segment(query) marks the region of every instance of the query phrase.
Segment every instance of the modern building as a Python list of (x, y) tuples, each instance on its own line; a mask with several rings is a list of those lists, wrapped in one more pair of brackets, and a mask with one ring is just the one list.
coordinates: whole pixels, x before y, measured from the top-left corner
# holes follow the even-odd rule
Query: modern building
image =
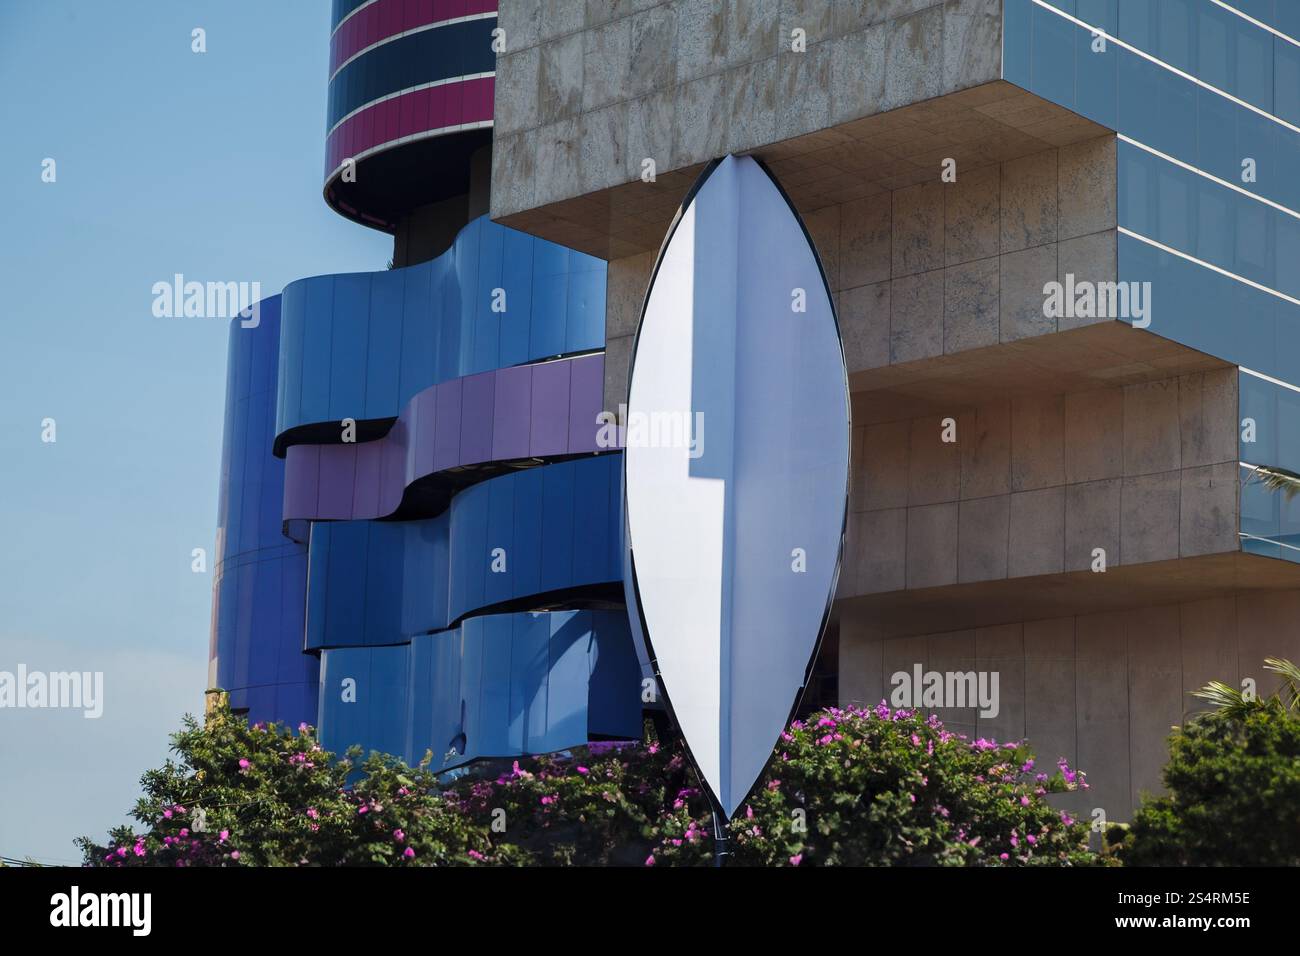
[(814, 699), (869, 703), (890, 697), (896, 672), (997, 672), (998, 712), (937, 707), (951, 727), (976, 737), (1027, 738), (1047, 766), (1061, 758), (1088, 771), (1091, 789), (1071, 796), (1075, 810), (1126, 820), (1141, 793), (1159, 791), (1168, 730), (1197, 705), (1188, 693), (1212, 679), (1274, 687), (1264, 657), (1300, 658), (1300, 511), (1253, 478), (1256, 466), (1300, 469), (1300, 5), (1284, 0), (628, 0), (624, 2), (501, 0), (499, 14), (470, 3), (336, 2), (324, 198), (345, 216), (395, 235), (392, 272), (301, 280), (284, 290), (276, 322), (233, 333), (212, 678), (253, 714), (316, 718), (330, 744), (358, 743), (453, 764), (636, 731), (645, 674), (621, 605), (619, 456), (594, 444), (594, 412), (626, 401), (629, 357), (650, 272), (677, 209), (706, 163), (732, 152), (762, 159), (804, 218), (834, 294), (853, 396), (853, 474), (848, 539)]

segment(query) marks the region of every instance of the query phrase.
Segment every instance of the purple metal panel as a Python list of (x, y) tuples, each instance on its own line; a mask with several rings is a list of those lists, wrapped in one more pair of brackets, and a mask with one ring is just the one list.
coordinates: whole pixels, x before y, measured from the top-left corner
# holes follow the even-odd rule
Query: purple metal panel
[(346, 520), (352, 517), (352, 505), (356, 466), (356, 445), (320, 445), (320, 471), (318, 501), (319, 515), (302, 517), (317, 517), (325, 519)]
[(460, 442), (460, 425), (462, 390), (462, 379), (456, 379), (436, 385), (438, 395), (433, 438), (434, 450), (432, 471), (440, 471), (455, 467), (459, 464)]
[(406, 483), (410, 484), (419, 477), (434, 472), (434, 437), (436, 433), (437, 391), (436, 385), (418, 393), (405, 409), (410, 412), (411, 427), (409, 432), (406, 477)]
[(497, 375), (495, 371), (465, 377), (460, 425), (460, 463), (469, 464), (491, 461), (493, 457), (493, 412)]
[(568, 436), (567, 449), (570, 454), (600, 450), (596, 440), (599, 428), (597, 417), (603, 407), (604, 353), (572, 360), (568, 418)]
[(545, 457), (565, 454), (567, 448), (568, 430), (568, 415), (570, 400), (570, 361), (556, 361), (533, 366), (531, 398), (529, 454), (534, 457)]
[(296, 445), (289, 448), (286, 455), (283, 513), (286, 520), (316, 514), (318, 510), (319, 446), (307, 445)]
[(492, 458), (499, 461), (525, 458), (529, 456), (530, 416), (532, 366), (521, 366), (500, 370), (497, 375), (495, 396)]
[(381, 463), (386, 442), (373, 441), (358, 445), (356, 449), (356, 462), (352, 513), (379, 513), (380, 495), (380, 479)]

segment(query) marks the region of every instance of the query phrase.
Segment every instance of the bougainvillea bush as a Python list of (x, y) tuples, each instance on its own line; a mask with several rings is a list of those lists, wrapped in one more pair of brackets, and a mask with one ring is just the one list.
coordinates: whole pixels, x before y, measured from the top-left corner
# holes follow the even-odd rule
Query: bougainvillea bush
[[(123, 827), (112, 832), (106, 845), (80, 841), (88, 865), (710, 865), (715, 851), (708, 803), (681, 749), (648, 733), (641, 743), (596, 744), (555, 755), (503, 763), (504, 770), (441, 784), (425, 765), (411, 769), (394, 758), (373, 754), (362, 763), (355, 752), (339, 761), (320, 749), (310, 727), (253, 726), (219, 708), (201, 725), (190, 719), (172, 742), (177, 759), (143, 777), (145, 794), (132, 814), (144, 831)], [(769, 769), (730, 827), (731, 864), (765, 866), (856, 865), (1080, 865), (1100, 862), (1087, 848), (1088, 828), (1048, 802), (1047, 796), (1087, 786), (1083, 775), (1064, 764), (1041, 770), (1023, 746), (951, 734), (936, 718), (883, 705), (870, 709), (828, 709), (792, 724), (781, 737)]]

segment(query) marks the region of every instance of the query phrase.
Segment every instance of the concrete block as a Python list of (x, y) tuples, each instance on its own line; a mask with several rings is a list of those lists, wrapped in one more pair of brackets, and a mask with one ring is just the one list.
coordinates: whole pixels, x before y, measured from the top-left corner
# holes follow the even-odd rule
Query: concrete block
[(1022, 660), (992, 660), (977, 659), (974, 666), (977, 672), (998, 673), (997, 715), (992, 717), (986, 717), (977, 711), (977, 736), (998, 741), (1000, 743), (1024, 740), (1026, 733), (1026, 663)]
[(1031, 395), (1012, 400), (1012, 412), (1011, 491), (1025, 491), (1064, 484), (1064, 398), (1060, 395), (1047, 396)]
[(651, 272), (657, 257), (655, 251), (608, 262), (607, 273), (606, 338), (633, 335), (636, 331)]
[(869, 25), (899, 18), (922, 10), (933, 5), (936, 0), (833, 0), (834, 12), (834, 28), (837, 33), (847, 33), (861, 29)]
[[(577, 35), (581, 38), (584, 58), (582, 69), (582, 110), (594, 110), (633, 95), (631, 72), (631, 20), (624, 18), (595, 27)], [(650, 92), (647, 88), (637, 92)]]
[(1001, 252), (1007, 253), (1055, 242), (1058, 237), (1058, 207), (1057, 150), (1049, 150), (1003, 163), (1001, 167)]
[(1184, 468), (1236, 460), (1238, 456), (1238, 374), (1235, 369), (1227, 368), (1182, 376), (1178, 381), (1181, 447), (1181, 461)]
[(779, 140), (825, 129), (830, 125), (831, 55), (831, 43), (824, 42), (809, 46), (805, 52), (797, 53), (785, 49), (777, 55), (778, 82), (776, 136)]
[(839, 621), (839, 661), (838, 694), (840, 707), (873, 706), (884, 697), (883, 652), (884, 640), (854, 618), (844, 614)]
[(1073, 766), (1077, 756), (1075, 713), (1075, 661), (1071, 658), (1059, 660), (1026, 659), (1024, 666), (1024, 706), (1025, 736), (1035, 756), (1036, 768), (1039, 772), (1054, 773), (1057, 760), (1064, 758)]
[(506, 213), (531, 208), (535, 205), (534, 201), (536, 180), (537, 146), (537, 130), (528, 130), (507, 135), (494, 137), (492, 181), (494, 212)]
[(673, 156), (674, 115), (675, 97), (673, 90), (659, 92), (631, 101), (628, 105), (627, 166), (625, 180), (631, 181), (640, 179), (644, 170), (643, 161), (648, 158), (654, 160), (656, 175), (660, 171), (670, 168)]
[(1072, 663), (1075, 659), (1075, 628), (1076, 622), (1074, 617), (1052, 619), (1024, 622), (1024, 639), (1026, 660), (1061, 661), (1068, 661)]
[(1135, 384), (1124, 387), (1124, 475), (1142, 475), (1181, 468), (1179, 385), (1177, 378), (1161, 381)]
[(1064, 240), (1113, 229), (1117, 226), (1116, 212), (1117, 190), (1116, 141), (1114, 135), (1108, 135), (1061, 147), (1059, 151), (1059, 239)]
[(1239, 466), (1234, 461), (1217, 464), (1184, 469), (1181, 473), (1180, 506), (1180, 555), (1184, 557), (1238, 551)]
[(1055, 487), (1017, 493), (1010, 495), (1010, 538), (1008, 560), (1008, 577), (1058, 573), (1062, 572), (1064, 557), (1064, 487)]
[(1164, 792), (1160, 776), (1161, 770), (1168, 759), (1167, 740), (1173, 725), (1180, 722), (1182, 714), (1179, 610), (1177, 605), (1141, 608), (1128, 612), (1130, 751), (1132, 763), (1132, 801), (1136, 804), (1143, 793), (1157, 795)]
[(778, 101), (777, 70), (778, 61), (774, 56), (765, 59), (740, 65), (726, 73), (728, 88), (729, 135), (728, 152), (740, 153), (771, 143), (775, 137)]
[(1121, 560), (1125, 565), (1176, 558), (1179, 552), (1179, 531), (1180, 472), (1173, 471), (1122, 479), (1121, 526)]
[(1115, 659), (1081, 659), (1076, 663), (1077, 751), (1077, 768), (1086, 772), (1090, 787), (1088, 800), (1092, 806), (1104, 809), (1108, 820), (1119, 822), (1129, 819), (1132, 806), (1131, 768), (1129, 741), (1128, 669), (1126, 660), (1122, 657)]
[(890, 283), (886, 281), (845, 290), (839, 297), (839, 321), (847, 365), (850, 372), (880, 367), (890, 363)]
[(846, 289), (887, 280), (891, 275), (892, 243), (892, 213), (893, 201), (891, 193), (882, 193), (843, 204), (841, 216), (840, 255), (840, 284)]
[(677, 14), (677, 40), (676, 63), (677, 81), (681, 83), (714, 73), (723, 68), (727, 58), (727, 4), (712, 0), (677, 0), (675, 5)]
[(729, 116), (721, 115), (717, 105), (723, 101), (726, 93), (725, 77), (721, 74), (714, 74), (687, 82), (679, 87), (674, 122), (673, 142), (674, 150), (673, 169), (712, 159), (721, 155), (728, 137)]
[(616, 414), (620, 404), (626, 404), (628, 391), (631, 353), (633, 342), (633, 335), (607, 338), (605, 349), (604, 368), (605, 383), (604, 388), (604, 409)]
[(945, 227), (944, 212), (944, 185), (937, 180), (933, 181), (893, 191), (893, 227), (892, 274), (894, 278), (940, 269), (944, 266)]
[(955, 502), (908, 508), (906, 586), (911, 589), (948, 585), (956, 582), (957, 555), (958, 508)]
[(629, 103), (622, 102), (604, 108), (584, 113), (580, 117), (581, 157), (580, 171), (581, 192), (588, 193), (622, 184), (627, 178), (628, 159), (626, 149), (626, 140), (629, 124), (628, 115)]
[(1004, 254), (1000, 258), (1000, 338), (1003, 343), (1056, 331), (1056, 320), (1045, 315), (1044, 285), (1057, 279), (1057, 248), (1054, 243)]
[(1300, 629), (1296, 626), (1300, 618), (1300, 591), (1289, 590), (1272, 592), (1254, 591), (1238, 594), (1236, 616), (1239, 678), (1252, 677), (1256, 682), (1257, 693), (1262, 697), (1274, 693), (1280, 685), (1279, 677), (1264, 668), (1264, 659), (1271, 657), (1300, 662)]
[(1236, 598), (1228, 596), (1183, 603), (1180, 607), (1181, 660), (1182, 686), (1181, 708), (1184, 715), (1208, 709), (1211, 705), (1191, 695), (1211, 681), (1217, 680), (1239, 688), (1237, 636), (1236, 631)]
[(945, 199), (946, 264), (950, 265), (994, 257), (999, 254), (1000, 236), (1000, 170), (998, 166), (989, 166), (965, 172), (958, 170), (957, 182), (942, 186)]
[(584, 70), (584, 34), (576, 33), (549, 42), (541, 46), (539, 56), (538, 123), (551, 124), (559, 120), (575, 116), (583, 106)]
[(1122, 479), (1107, 479), (1066, 486), (1065, 551), (1065, 571), (1093, 570), (1094, 549), (1102, 548), (1105, 555), (1106, 570), (1121, 563), (1120, 535)]
[(520, 52), (498, 56), (495, 85), (494, 114), (494, 135), (499, 137), (524, 129), (535, 127), (539, 121), (539, 97), (540, 49), (534, 46)]
[(677, 13), (673, 4), (659, 4), (634, 14), (628, 18), (629, 42), (629, 58), (621, 97), (634, 97), (668, 89), (675, 85), (676, 79)]
[(778, 52), (779, 45), (789, 50), (789, 44), (780, 44), (780, 0), (727, 0), (727, 65), (732, 66), (773, 56)]
[(993, 497), (963, 500), (959, 503), (958, 566), (958, 582), (963, 583), (1007, 578), (1009, 531), (1009, 495), (998, 495)]
[(839, 278), (839, 239), (841, 228), (841, 207), (837, 205), (830, 205), (803, 216), (804, 222), (821, 262), (828, 284), (833, 292), (842, 288)]
[(831, 38), (834, 34), (835, 8), (838, 4), (837, 0), (781, 0), (780, 9), (779, 41), (782, 48), (789, 49), (793, 30), (797, 28), (802, 30), (809, 45)]
[(943, 10), (941, 6), (932, 6), (912, 15), (890, 21), (886, 58), (885, 91), (882, 108), (888, 110), (934, 98), (940, 94), (943, 82)]
[(958, 423), (958, 441), (961, 457), (961, 475), (960, 496), (965, 499), (1009, 493), (1010, 489), (1011, 417), (1010, 402), (999, 402), (981, 406), (960, 416)]
[(1000, 265), (998, 256), (948, 267), (945, 271), (944, 336), (944, 354), (950, 354), (965, 350), (998, 344), (1000, 332)]
[[(1117, 277), (1117, 232), (1107, 231), (1061, 241), (1058, 245), (1058, 279), (1066, 289), (1070, 288), (1068, 276), (1073, 275), (1076, 283), (1085, 281), (1090, 283), (1115, 282)], [(1090, 316), (1072, 315), (1061, 315), (1056, 322), (1061, 331), (1114, 320), (1116, 316), (1098, 314), (1107, 310), (1098, 304)]]
[(535, 181), (535, 201), (539, 206), (581, 193), (582, 155), (580, 136), (581, 120), (576, 116), (540, 128), (536, 131), (537, 141), (537, 173)]
[(866, 509), (901, 508), (907, 506), (910, 422), (900, 421), (866, 426), (864, 432), (864, 475)]
[(1086, 392), (1068, 394), (1064, 397), (1065, 461), (1065, 481), (1072, 483), (1119, 477), (1123, 474), (1123, 424), (1124, 392), (1119, 387)]
[(909, 485), (908, 505), (920, 505), (957, 500), (960, 468), (957, 442), (942, 442), (944, 427), (941, 417), (928, 416), (912, 420), (910, 424), (910, 449), (908, 475)]
[(939, 270), (895, 279), (891, 285), (891, 318), (890, 363), (899, 363), (941, 355), (943, 350), (944, 288), (944, 270)]
[(1003, 0), (947, 0), (943, 8), (943, 42), (942, 93), (953, 92), (1000, 79), (1002, 74), (1002, 38)]

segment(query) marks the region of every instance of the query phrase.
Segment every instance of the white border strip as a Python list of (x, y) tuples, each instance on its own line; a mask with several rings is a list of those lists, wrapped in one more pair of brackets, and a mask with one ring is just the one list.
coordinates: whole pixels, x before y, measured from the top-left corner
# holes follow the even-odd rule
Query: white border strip
[(455, 83), (491, 77), (495, 77), (495, 71), (471, 74), (442, 79), (410, 87), (390, 93), (361, 105), (344, 116), (327, 131), (326, 140), (346, 121), (361, 112), (377, 104), (405, 95), (409, 93)]
[(1300, 213), (1288, 207), (1207, 172), (1195, 166), (1178, 159), (1121, 133), (1116, 133), (1117, 139), (1142, 150), (1163, 160), (1252, 199), (1299, 220)]
[(1284, 543), (1275, 539), (1246, 533), (1244, 532), (1238, 532), (1238, 537), (1242, 539), (1253, 540), (1268, 543), (1283, 548), (1295, 551), (1300, 551), (1300, 547)]
[(1173, 66), (1103, 30), (1057, 8), (1044, 0), (1031, 0), (1035, 4), (1074, 24), (1090, 31), (1095, 36), (1099, 36), (1194, 84), (1241, 106), (1296, 133), (1300, 133), (1300, 127), (1290, 123), (1266, 111)]
[(1277, 386), (1285, 388), (1296, 392), (1300, 392), (1300, 387), (1268, 375), (1243, 366), (1238, 366), (1239, 371)]
[(366, 2), (360, 4), (351, 10), (334, 28), (331, 32), (331, 40), (338, 31), (345, 23), (362, 10), (379, 1), (377, 0), (366, 0)]
[(1257, 27), (1266, 31), (1296, 46), (1300, 46), (1300, 41), (1230, 5), (1222, 0), (1211, 0), (1209, 1)]
[(486, 19), (494, 19), (498, 16), (496, 12), (489, 12), (452, 18), (421, 25), (402, 32), (385, 37), (355, 52), (339, 65), (330, 75), (328, 82), (332, 82), (341, 70), (356, 59), (385, 44), (429, 30), (458, 24)]
[(1118, 232), (1175, 256), (1203, 267), (1224, 276), (1288, 302), (1300, 306), (1300, 300), (1274, 289), (1229, 271), (1124, 227), (1120, 226)]
[(383, 142), (367, 148), (354, 156), (347, 157), (328, 174), (325, 181), (326, 187), (338, 175), (348, 159), (358, 162), (379, 152), (401, 145), (448, 134), (492, 127), (494, 120), (488, 119), (423, 131)]

